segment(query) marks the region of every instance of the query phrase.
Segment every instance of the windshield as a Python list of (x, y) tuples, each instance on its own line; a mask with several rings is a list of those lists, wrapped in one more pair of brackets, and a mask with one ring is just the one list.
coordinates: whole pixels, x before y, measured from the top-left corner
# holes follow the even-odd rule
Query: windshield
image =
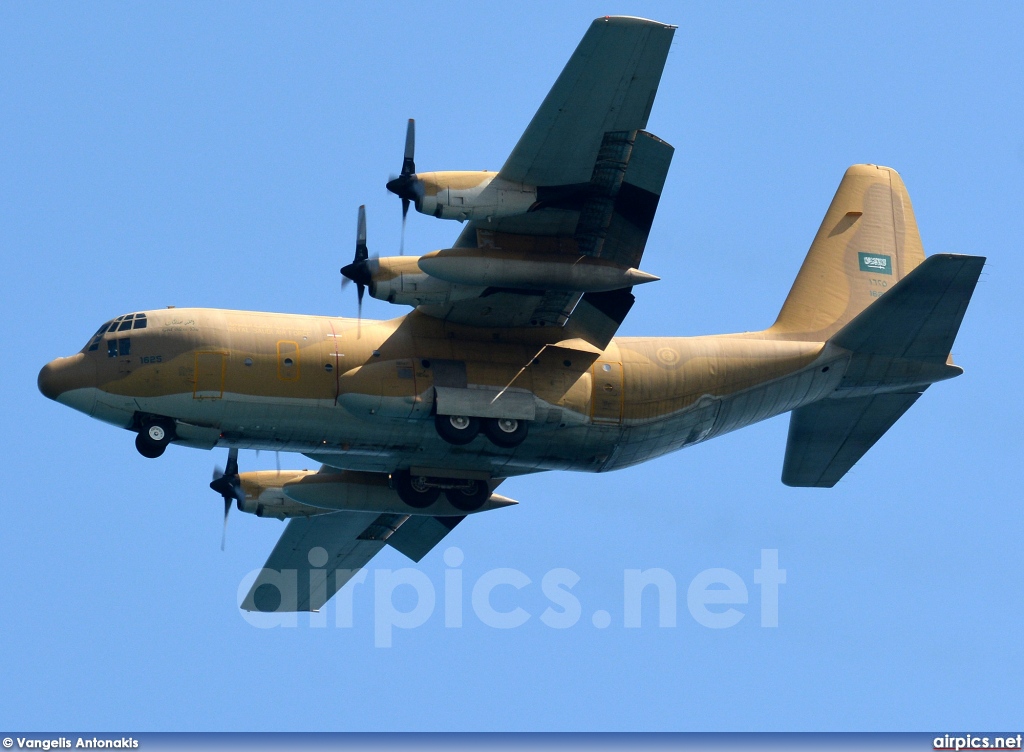
[[(125, 315), (104, 323), (92, 337), (83, 350), (91, 352), (99, 349), (105, 334), (130, 330), (146, 328), (148, 323), (146, 313), (134, 313)], [(117, 352), (116, 344), (113, 352)]]

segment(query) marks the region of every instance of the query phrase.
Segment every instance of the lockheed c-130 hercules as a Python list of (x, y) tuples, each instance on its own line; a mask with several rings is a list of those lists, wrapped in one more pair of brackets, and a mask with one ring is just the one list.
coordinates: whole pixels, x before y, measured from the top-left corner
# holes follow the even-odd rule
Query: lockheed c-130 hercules
[[(634, 302), (633, 286), (658, 279), (639, 268), (674, 148), (645, 130), (675, 27), (643, 19), (609, 16), (594, 21), (502, 168), (495, 172), (415, 172), (411, 120), (402, 172), (387, 184), (409, 210), (467, 222), (452, 247), (417, 257), (370, 258), (360, 210), (355, 259), (341, 271), (358, 293), (415, 309), (389, 321), (206, 309), (166, 309), (127, 314), (103, 324), (78, 354), (46, 364), (38, 378), (43, 395), (136, 434), (136, 447), (147, 457), (158, 457), (170, 443), (199, 448), (228, 447), (230, 460), (210, 485), (238, 510), (290, 521), (241, 606), (249, 611), (317, 610), (386, 544), (419, 561), (468, 515), (516, 503), (493, 492), (506, 477), (549, 470), (604, 472), (639, 463), (792, 410), (782, 481), (791, 486), (833, 486), (931, 384), (960, 374), (949, 353), (985, 260), (974, 255), (924, 255), (908, 193), (894, 169), (862, 163), (847, 170), (774, 325), (760, 331), (715, 336), (613, 338)], [(322, 465), (318, 471), (238, 472), (238, 448), (301, 452)]]

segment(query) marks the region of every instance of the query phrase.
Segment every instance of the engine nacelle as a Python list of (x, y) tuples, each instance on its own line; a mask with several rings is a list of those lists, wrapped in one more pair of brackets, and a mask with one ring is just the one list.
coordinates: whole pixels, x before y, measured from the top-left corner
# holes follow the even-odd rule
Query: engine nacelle
[(432, 252), (418, 258), (418, 267), (432, 277), (465, 287), (493, 287), (580, 292), (601, 292), (619, 289), (658, 280), (656, 276), (637, 269), (620, 266), (606, 260), (570, 253), (541, 253), (529, 251), (508, 251), (501, 249), (454, 248)]
[[(345, 471), (329, 473), (306, 470), (262, 471), (241, 473), (239, 477), (246, 501), (237, 503), (238, 510), (259, 516), (283, 519), (294, 517), (304, 517), (340, 511), (365, 512), (379, 514), (442, 516), (460, 516), (468, 513), (455, 508), (443, 495), (428, 508), (412, 507), (405, 503), (392, 487), (386, 474)], [(472, 512), (485, 511), (516, 504), (514, 500), (492, 493), (484, 504)], [(464, 481), (434, 479), (446, 487), (454, 487)], [(367, 524), (374, 518), (368, 517)]]
[(407, 256), (372, 258), (366, 261), (369, 274), (369, 292), (372, 297), (392, 303), (414, 306), (425, 305), (443, 305), (455, 300), (477, 296), (479, 290), (456, 285), (428, 274), (421, 269), (418, 264), (419, 257)]
[(496, 173), (485, 171), (441, 171), (413, 175), (412, 188), (416, 196), (415, 207), (419, 212), (439, 218), (463, 221), (470, 219), (490, 219), (525, 214), (537, 202), (537, 187), (499, 178)]
[(286, 471), (259, 471), (240, 473), (239, 478), (246, 499), (235, 503), (240, 512), (253, 514), (259, 517), (269, 517), (283, 520), (295, 517), (306, 517), (326, 513), (330, 510), (304, 504), (289, 498), (282, 489), (286, 483), (297, 482), (310, 475), (316, 475), (316, 471), (304, 470), (290, 470)]

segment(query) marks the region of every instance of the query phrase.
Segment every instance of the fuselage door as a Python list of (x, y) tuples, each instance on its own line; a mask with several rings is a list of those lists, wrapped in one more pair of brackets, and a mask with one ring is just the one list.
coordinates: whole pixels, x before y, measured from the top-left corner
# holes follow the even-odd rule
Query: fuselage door
[(195, 379), (193, 395), (195, 399), (222, 399), (223, 391), (226, 365), (226, 353), (220, 352), (206, 352), (200, 351), (195, 353)]
[(623, 407), (623, 369), (621, 363), (597, 360), (592, 366), (593, 382), (591, 401), (591, 416), (594, 423), (607, 424), (617, 424), (621, 422)]

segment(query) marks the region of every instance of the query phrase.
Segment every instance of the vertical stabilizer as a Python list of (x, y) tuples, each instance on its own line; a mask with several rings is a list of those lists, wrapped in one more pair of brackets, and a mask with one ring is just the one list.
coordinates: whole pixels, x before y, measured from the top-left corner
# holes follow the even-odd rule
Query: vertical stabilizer
[(923, 261), (925, 257), (908, 193), (898, 173), (890, 168), (872, 165), (854, 165), (847, 170), (775, 324), (768, 330), (769, 334), (789, 339), (825, 341)]

